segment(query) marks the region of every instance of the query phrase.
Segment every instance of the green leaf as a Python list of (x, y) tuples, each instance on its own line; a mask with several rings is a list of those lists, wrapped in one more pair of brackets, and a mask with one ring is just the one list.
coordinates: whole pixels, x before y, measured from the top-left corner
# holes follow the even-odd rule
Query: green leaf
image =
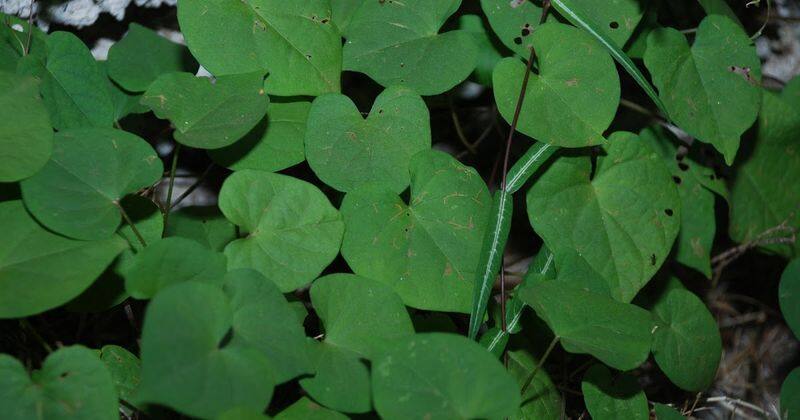
[(348, 194), (343, 201), (342, 208), (346, 229), (341, 253), (355, 274), (387, 283), (400, 295), (406, 305), (421, 309), (469, 313), (472, 300), (474, 275), (491, 206), (487, 188), (475, 170), (461, 164), (450, 156), (438, 151), (427, 151), (416, 154), (411, 163), (411, 195), (409, 205), (392, 192), (382, 188), (363, 188)]
[(159, 35), (154, 31), (138, 24), (132, 23), (124, 37), (110, 48), (107, 61), (109, 77), (125, 89), (132, 92), (142, 92), (147, 90), (151, 83), (164, 73), (185, 71), (192, 72), (197, 71), (197, 64), (186, 47), (171, 41)]
[(185, 282), (163, 290), (149, 304), (145, 316), (141, 341), (142, 381), (136, 397), (138, 403), (154, 403), (167, 406), (190, 416), (207, 418), (219, 415), (232, 408), (240, 407), (261, 411), (268, 405), (275, 384), (270, 363), (266, 356), (243, 340), (236, 340), (236, 332), (231, 330), (234, 314), (232, 306), (220, 287), (196, 282)]
[(117, 396), (111, 376), (105, 366), (94, 352), (81, 346), (71, 346), (62, 348), (50, 354), (44, 362), (41, 369), (29, 375), (22, 363), (8, 355), (0, 354), (0, 404), (3, 408), (3, 417), (10, 420), (47, 419), (81, 420), (85, 419), (114, 420), (119, 418)]
[(220, 415), (216, 417), (216, 420), (269, 420), (269, 417), (262, 413), (263, 410), (255, 410), (250, 408), (242, 407), (237, 407), (226, 411)]
[[(783, 223), (796, 230), (800, 227), (800, 215), (797, 198), (800, 197), (800, 183), (792, 181), (800, 177), (800, 155), (797, 151), (797, 133), (800, 128), (800, 102), (791, 100), (790, 96), (764, 92), (762, 108), (755, 142), (747, 142), (742, 151), (742, 157), (734, 168), (731, 190), (730, 217), (729, 231), (731, 238), (740, 243), (746, 243), (756, 240), (762, 233)], [(772, 245), (769, 250), (788, 257), (798, 253), (795, 245)], [(788, 236), (784, 231), (778, 235)]]
[(726, 0), (697, 0), (704, 10), (708, 15), (721, 15), (727, 17), (732, 21), (742, 26), (738, 18), (731, 8), (727, 3)]
[(603, 34), (604, 30), (594, 26), (588, 17), (578, 13), (567, 5), (563, 0), (552, 0), (552, 4), (557, 11), (575, 25), (583, 29), (607, 49), (610, 55), (623, 67), (642, 89), (659, 109), (669, 118), (666, 107), (656, 93), (649, 81), (632, 61), (613, 40)]
[(126, 195), (152, 185), (161, 178), (163, 171), (162, 163), (151, 146), (139, 137), (120, 130), (92, 128), (61, 131), (55, 135), (54, 149), (50, 160), (37, 174), (20, 183), (25, 204), (39, 222), (58, 233), (80, 239), (95, 239), (108, 238), (116, 231), (121, 221), (120, 211), (116, 204)]
[(682, 420), (686, 418), (675, 409), (667, 405), (655, 403), (654, 408), (655, 415), (657, 420)]
[(334, 24), (339, 30), (342, 35), (346, 37), (346, 32), (354, 14), (364, 1), (365, 0), (330, 0), (332, 12), (332, 19)]
[(581, 256), (592, 268), (603, 276), (614, 298), (628, 303), (659, 268), (668, 255), (680, 226), (681, 214), (680, 197), (661, 157), (632, 133), (619, 132), (613, 134), (604, 150), (605, 155), (599, 157), (592, 177), (592, 163), (587, 156), (562, 156), (549, 167), (529, 191), (527, 196), (528, 212), (532, 226), (558, 258), (560, 250), (569, 248)]
[(509, 235), (513, 210), (513, 196), (504, 190), (497, 191), (494, 195), (492, 203), (492, 210), (488, 225), (485, 231), (480, 256), (475, 275), (473, 299), (468, 334), (469, 338), (475, 339), (485, 315), (492, 288), (495, 283), (496, 277), (501, 266), (507, 240)]
[(596, 30), (603, 38), (611, 40), (614, 44), (620, 47), (624, 46), (636, 28), (645, 11), (645, 2), (638, 0), (562, 0), (554, 5), (559, 12), (569, 9), (570, 13), (564, 13), (568, 20), (571, 14), (584, 17), (585, 22)]
[[(164, 227), (164, 218), (158, 205), (148, 198), (137, 195), (129, 195), (122, 199), (121, 204), (135, 225), (137, 230), (147, 244), (153, 243), (161, 239)], [(142, 250), (144, 246), (138, 238), (130, 225), (126, 221), (119, 229), (117, 233), (127, 241), (131, 249), (137, 252)]]
[(337, 29), (331, 22), (330, 0), (313, 0), (298, 2), (287, 2), (280, 0), (186, 0), (178, 4), (178, 20), (190, 49), (204, 67), (216, 76), (253, 72), (270, 73), (264, 87), (268, 93), (281, 96), (314, 95), (339, 91), (342, 65), (341, 39)]
[(126, 246), (125, 241), (117, 236), (99, 241), (75, 241), (54, 234), (37, 224), (26, 211), (20, 200), (0, 202), (0, 226), (3, 232), (3, 239), (0, 243), (0, 318), (17, 318), (36, 314), (60, 306), (81, 293), (94, 281)]
[(530, 54), (530, 50), (533, 45), (531, 35), (538, 27), (541, 14), (541, 6), (531, 1), (517, 1), (513, 2), (504, 0), (481, 0), (481, 7), (492, 29), (502, 43), (509, 49), (518, 55), (527, 58)]
[(282, 292), (290, 292), (311, 282), (338, 254), (344, 229), (341, 215), (318, 188), (304, 181), (283, 175), (251, 170), (241, 170), (228, 177), (220, 190), (219, 205), (226, 218), (243, 229), (247, 236), (229, 243), (224, 250), (231, 268), (253, 268), (277, 284)]
[(585, 373), (581, 386), (587, 408), (593, 419), (598, 420), (614, 420), (619, 419), (646, 420), (650, 418), (647, 398), (634, 376), (622, 372), (613, 378), (612, 373), (605, 366), (597, 364), (593, 366)]
[[(608, 128), (616, 113), (620, 96), (619, 78), (612, 60), (604, 50), (588, 35), (576, 28), (558, 23), (548, 23), (534, 30), (531, 40), (539, 58), (539, 72), (530, 76), (517, 128), (522, 133), (542, 142), (563, 147), (581, 147), (605, 143), (603, 132)], [(494, 94), (500, 114), (508, 121), (512, 121), (525, 72), (525, 65), (516, 58), (506, 58), (495, 67), (493, 76)], [(575, 53), (579, 48), (580, 54)]]
[(369, 370), (356, 353), (342, 347), (325, 343), (317, 343), (312, 347), (313, 351), (315, 377), (302, 378), (299, 382), (303, 389), (315, 400), (325, 406), (335, 410), (350, 413), (365, 413), (371, 411), (370, 386), (370, 375)]
[(405, 336), (414, 334), (414, 327), (400, 297), (388, 286), (377, 281), (350, 274), (333, 274), (320, 278), (314, 282), (310, 292), (313, 305), (324, 326), (326, 344), (342, 347), (355, 352), (368, 359), (381, 350), (386, 343)]
[[(562, 401), (560, 393), (545, 370), (539, 369), (523, 395), (521, 405), (517, 413), (510, 417), (513, 420), (531, 419), (542, 420), (560, 420), (562, 411)], [(508, 351), (508, 370), (515, 378), (520, 388), (525, 384), (531, 374), (536, 368), (538, 361), (526, 351), (522, 350)]]
[(267, 111), (267, 117), (240, 140), (229, 146), (209, 151), (209, 155), (215, 162), (232, 170), (251, 169), (274, 172), (293, 166), (305, 160), (304, 140), (306, 133), (306, 124), (311, 106), (311, 102), (301, 101), (293, 102), (270, 102)]
[(14, 182), (27, 178), (39, 171), (49, 159), (53, 149), (53, 132), (47, 111), (39, 95), (39, 82), (33, 78), (0, 71), (0, 150), (4, 150), (0, 157), (0, 182)]
[(800, 416), (800, 401), (797, 397), (800, 393), (800, 368), (796, 368), (791, 371), (784, 381), (781, 387), (780, 399), (781, 415), (783, 419), (794, 420)]
[(692, 153), (680, 152), (672, 140), (663, 129), (655, 126), (644, 129), (640, 134), (641, 139), (661, 155), (675, 182), (681, 199), (680, 230), (674, 250), (674, 256), (677, 261), (704, 274), (707, 278), (711, 278), (711, 268), (710, 253), (716, 231), (715, 208), (715, 193), (723, 198), (727, 199), (728, 191), (723, 179), (717, 176), (713, 170), (698, 163), (699, 157)]
[(722, 346), (719, 330), (715, 319), (700, 299), (689, 291), (679, 289), (675, 289), (668, 292), (654, 304), (653, 313), (656, 324), (653, 338), (652, 351), (656, 362), (672, 382), (686, 391), (698, 392), (704, 390), (710, 386), (714, 379), (720, 362)]
[(137, 357), (124, 348), (116, 345), (105, 345), (100, 350), (100, 358), (103, 362), (110, 373), (120, 399), (127, 401), (137, 390), (140, 380), (140, 373), (141, 363)]
[(474, 418), (501, 419), (515, 414), (520, 404), (519, 389), (515, 380), (492, 355), (475, 342), (458, 335), (442, 333), (429, 333), (412, 336), (398, 341), (373, 363), (372, 375), (374, 400), (377, 413), (385, 419), (420, 418), (424, 417), (466, 419)]
[(411, 90), (401, 87), (393, 87), (385, 90), (377, 97), (367, 119), (363, 118), (354, 103), (346, 95), (332, 94), (319, 97), (314, 101), (309, 115), (305, 142), (307, 159), (312, 169), (323, 182), (343, 192), (350, 192), (365, 184), (379, 184), (396, 193), (402, 192), (409, 184), (409, 162), (416, 153), (430, 148), (431, 138), (429, 112), (423, 100)]
[(459, 29), (471, 33), (473, 37), (473, 40), (478, 49), (478, 53), (476, 67), (473, 73), (474, 80), (483, 85), (491, 87), (492, 83), (492, 72), (497, 63), (501, 60), (503, 56), (501, 52), (502, 46), (496, 45), (496, 41), (490, 36), (488, 28), (485, 26), (481, 16), (469, 14), (463, 15), (459, 18)]
[(22, 19), (16, 16), (0, 13), (0, 57), (4, 58), (0, 62), (0, 70), (11, 72), (15, 72), (19, 61), (24, 55), (23, 49), (27, 43), (29, 36), (31, 41), (29, 55), (36, 57), (37, 60), (43, 60), (46, 53), (46, 41), (47, 35), (34, 24), (33, 29), (33, 33), (29, 34), (28, 30), (31, 26), (26, 19)]
[(130, 265), (124, 272), (126, 291), (133, 297), (137, 299), (151, 299), (160, 291), (178, 283), (187, 282), (199, 282), (221, 286), (226, 270), (226, 259), (223, 254), (215, 252), (192, 240), (176, 237), (160, 239), (150, 244), (134, 257)]
[(236, 231), (235, 226), (225, 219), (216, 206), (206, 207), (187, 207), (170, 214), (169, 224), (166, 231), (166, 236), (176, 236), (193, 240), (214, 251), (222, 252), (227, 244), (236, 238)]
[(652, 320), (648, 312), (634, 305), (619, 302), (601, 294), (584, 290), (561, 278), (557, 281), (541, 282), (523, 289), (517, 292), (523, 301), (531, 306), (547, 324), (558, 338), (566, 351), (573, 353), (590, 354), (606, 364), (620, 370), (629, 370), (638, 366), (647, 359), (650, 352)]
[(216, 149), (232, 144), (247, 134), (265, 116), (269, 100), (262, 87), (262, 73), (252, 73), (223, 76), (213, 79), (197, 77), (189, 73), (168, 73), (161, 76), (152, 83), (142, 97), (141, 103), (152, 109), (158, 118), (170, 120), (176, 128), (174, 135), (176, 141), (191, 147), (207, 149)]
[(743, 29), (727, 18), (719, 15), (712, 15), (705, 18), (698, 27), (694, 44), (690, 47), (684, 35), (676, 29), (662, 28), (654, 31), (649, 35), (644, 60), (672, 120), (685, 131), (699, 140), (711, 144), (724, 155), (727, 164), (732, 164), (738, 149), (741, 134), (751, 126), (756, 119), (761, 101), (760, 78), (760, 62), (751, 41)]
[(239, 269), (229, 272), (225, 278), (225, 290), (231, 301), (231, 307), (234, 312), (232, 327), (235, 333), (234, 340), (240, 339), (264, 354), (269, 360), (276, 383), (283, 383), (299, 375), (313, 373), (311, 349), (301, 321), (276, 285), (254, 270)]
[(285, 409), (275, 416), (275, 420), (348, 420), (347, 416), (319, 405), (306, 397), (302, 397), (290, 406)]
[(44, 103), (50, 113), (50, 121), (57, 130), (76, 128), (96, 127), (109, 128), (114, 121), (114, 105), (105, 73), (81, 40), (71, 33), (58, 31), (47, 36), (46, 47), (47, 51), (46, 58), (42, 57), (28, 56), (19, 64), (24, 67), (23, 72), (35, 75), (41, 78), (41, 92)]
[(781, 312), (786, 322), (796, 337), (800, 337), (800, 259), (795, 259), (789, 263), (782, 273), (779, 288), (779, 301)]
[(371, 1), (363, 2), (354, 14), (347, 29), (347, 41), (343, 50), (344, 69), (364, 73), (383, 86), (404, 86), (412, 89), (421, 95), (436, 95), (449, 90), (469, 76), (476, 67), (478, 50), (470, 32), (460, 30), (438, 33), (446, 20), (459, 9), (462, 0), (406, 0), (387, 2)]

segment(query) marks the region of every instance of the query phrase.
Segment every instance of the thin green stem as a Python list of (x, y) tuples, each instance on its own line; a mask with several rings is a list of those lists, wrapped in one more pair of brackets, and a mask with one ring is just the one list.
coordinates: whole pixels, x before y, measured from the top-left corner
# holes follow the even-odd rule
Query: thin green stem
[(555, 336), (546, 350), (544, 354), (534, 369), (528, 377), (525, 382), (521, 390), (521, 394), (524, 395), (528, 387), (529, 387), (538, 371), (539, 371), (550, 354), (559, 340), (559, 336)]
[(28, 22), (28, 31), (26, 44), (23, 51), (23, 56), (27, 56), (29, 54), (32, 41), (33, 25), (33, 7), (36, 0), (31, 0), (30, 3)]
[(139, 231), (135, 224), (131, 219), (120, 203), (115, 201), (114, 203), (118, 208), (123, 218), (128, 224), (131, 228), (133, 232), (143, 247), (148, 246), (145, 240)]
[(181, 148), (181, 144), (176, 142), (176, 146), (173, 155), (169, 177), (168, 191), (166, 199), (166, 205), (164, 211), (164, 216), (163, 231), (166, 232), (168, 224), (169, 217), (172, 207), (172, 199), (175, 177), (177, 166), (178, 159)]
[(173, 208), (179, 204), (187, 197), (198, 187), (203, 183), (209, 174), (214, 165), (210, 164), (197, 180), (194, 184), (193, 184), (185, 191), (174, 201), (170, 207), (170, 209)]
[(28, 321), (27, 319), (20, 319), (20, 326), (25, 330), (29, 332), (34, 338), (48, 353), (52, 353), (53, 349), (52, 348)]

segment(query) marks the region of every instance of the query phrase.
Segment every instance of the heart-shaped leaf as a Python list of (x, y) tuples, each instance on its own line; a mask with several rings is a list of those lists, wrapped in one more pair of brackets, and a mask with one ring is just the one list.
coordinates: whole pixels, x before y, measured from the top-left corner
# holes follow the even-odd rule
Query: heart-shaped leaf
[[(268, 93), (282, 96), (313, 95), (339, 91), (342, 62), (340, 34), (331, 21), (330, 0), (312, 0), (297, 2), (287, 2), (279, 0), (185, 0), (178, 4), (178, 20), (191, 51), (204, 67), (217, 76), (233, 74), (268, 71), (270, 75), (265, 84)], [(226, 48), (220, 48), (220, 42), (225, 44)]]
[(154, 403), (167, 406), (193, 417), (212, 418), (232, 408), (241, 407), (262, 411), (269, 403), (275, 382), (270, 363), (264, 354), (243, 340), (237, 340), (236, 331), (231, 329), (235, 314), (228, 298), (218, 286), (194, 282), (184, 282), (164, 290), (150, 302), (145, 316), (141, 342), (142, 380), (136, 398), (138, 403)]
[(109, 77), (126, 90), (133, 92), (142, 92), (148, 89), (149, 85), (164, 73), (186, 71), (194, 73), (197, 69), (197, 64), (186, 47), (171, 41), (159, 35), (156, 32), (133, 22), (129, 27), (126, 35), (112, 46), (108, 52), (107, 64)]
[(723, 154), (727, 163), (732, 165), (738, 149), (741, 134), (753, 124), (757, 117), (761, 101), (760, 76), (760, 62), (751, 41), (742, 28), (724, 16), (710, 15), (703, 20), (697, 30), (694, 44), (690, 47), (684, 35), (674, 28), (662, 28), (654, 31), (649, 35), (644, 60), (670, 116), (680, 127), (699, 140), (711, 144)]
[(800, 337), (800, 259), (796, 259), (789, 263), (782, 273), (779, 288), (779, 301), (781, 312), (786, 322), (796, 337)]
[(469, 32), (473, 37), (474, 43), (478, 49), (478, 53), (476, 67), (473, 73), (473, 80), (480, 84), (491, 87), (492, 83), (492, 73), (495, 66), (502, 58), (502, 48), (490, 35), (488, 26), (484, 24), (483, 19), (477, 15), (467, 14), (469, 15), (462, 15), (459, 19), (459, 29)]
[(355, 12), (347, 29), (347, 40), (343, 52), (344, 69), (364, 73), (385, 87), (396, 85), (408, 87), (422, 95), (433, 95), (445, 92), (464, 80), (471, 74), (476, 65), (478, 51), (470, 33), (462, 30), (456, 30), (438, 34), (445, 21), (460, 7), (461, 0), (405, 0), (388, 2), (366, 1)]
[(63, 347), (50, 354), (44, 362), (41, 369), (29, 375), (22, 363), (7, 355), (0, 353), (0, 404), (3, 408), (3, 417), (9, 419), (56, 419), (79, 420), (85, 419), (114, 420), (119, 418), (117, 394), (110, 374), (103, 363), (93, 351), (80, 346)]
[(720, 334), (716, 321), (701, 300), (689, 291), (681, 289), (675, 289), (669, 291), (656, 302), (653, 308), (653, 313), (656, 325), (653, 338), (652, 351), (656, 362), (673, 383), (688, 391), (697, 392), (708, 388), (714, 380), (721, 356), (722, 346)]
[(657, 420), (684, 420), (685, 418), (682, 414), (675, 409), (667, 405), (656, 403), (654, 405), (654, 412)]
[(326, 343), (318, 343), (312, 347), (315, 376), (301, 379), (300, 384), (305, 391), (315, 400), (324, 405), (335, 410), (350, 413), (365, 413), (372, 410), (370, 394), (370, 376), (369, 369), (359, 358), (358, 354), (345, 348)]
[(681, 217), (680, 197), (661, 157), (632, 133), (619, 132), (613, 134), (604, 150), (605, 155), (598, 158), (594, 175), (590, 158), (585, 156), (562, 156), (549, 167), (529, 191), (527, 198), (528, 211), (532, 226), (558, 258), (561, 249), (571, 249), (583, 258), (592, 268), (603, 276), (613, 297), (628, 303), (648, 281), (667, 257), (679, 230)]
[[(747, 243), (755, 240), (765, 231), (785, 223), (788, 228), (800, 229), (800, 214), (797, 197), (800, 197), (800, 183), (793, 181), (800, 178), (800, 155), (797, 144), (797, 134), (800, 129), (800, 100), (787, 94), (778, 95), (770, 92), (764, 92), (756, 140), (745, 144), (742, 151), (742, 158), (738, 160), (735, 168), (731, 190), (730, 219), (729, 231), (731, 238), (740, 243)], [(785, 256), (797, 255), (796, 245), (772, 245), (767, 249)]]
[(64, 304), (84, 291), (106, 268), (126, 246), (125, 240), (117, 236), (99, 241), (76, 241), (54, 234), (40, 226), (26, 211), (20, 200), (0, 202), (0, 229), (3, 233), (3, 239), (0, 243), (0, 318), (15, 318), (33, 315)]
[(189, 73), (167, 73), (155, 80), (143, 95), (141, 103), (147, 106), (160, 118), (170, 120), (176, 128), (174, 140), (191, 147), (209, 149), (215, 149), (230, 145), (246, 135), (265, 116), (269, 99), (262, 88), (262, 73), (252, 73), (222, 76), (214, 80), (195, 76)]
[(226, 257), (221, 253), (212, 251), (195, 241), (178, 237), (172, 237), (159, 240), (150, 244), (136, 255), (129, 266), (124, 272), (126, 291), (133, 297), (139, 299), (149, 299), (153, 297), (160, 291), (174, 284), (190, 281), (221, 285), (226, 271)]
[(634, 376), (622, 372), (614, 378), (611, 372), (605, 366), (597, 364), (588, 369), (583, 378), (581, 388), (587, 408), (593, 419), (600, 420), (615, 420), (619, 419), (648, 420), (650, 416), (647, 398)]
[(342, 203), (342, 213), (347, 227), (342, 246), (342, 255), (356, 274), (388, 284), (400, 295), (406, 305), (422, 309), (468, 313), (471, 307), (474, 275), (491, 206), (491, 198), (485, 185), (474, 169), (464, 166), (450, 156), (436, 150), (418, 153), (411, 161), (411, 197), (409, 205), (392, 192), (383, 188), (364, 188), (348, 194)]
[[(560, 420), (562, 401), (560, 393), (545, 370), (539, 368), (521, 398), (522, 402), (516, 414), (509, 418), (513, 420), (533, 419), (542, 420)], [(515, 378), (520, 388), (524, 386), (531, 374), (536, 368), (538, 361), (526, 351), (522, 350), (508, 351), (508, 370)]]
[(276, 285), (254, 270), (237, 269), (229, 272), (225, 279), (225, 290), (231, 301), (231, 307), (234, 312), (232, 327), (235, 333), (234, 340), (240, 339), (260, 351), (268, 358), (277, 383), (282, 383), (302, 374), (312, 373), (311, 345), (305, 335), (305, 331), (301, 321)]
[(716, 231), (715, 208), (715, 194), (727, 200), (728, 192), (724, 180), (716, 175), (713, 169), (701, 165), (697, 153), (680, 152), (676, 145), (663, 129), (658, 127), (648, 127), (640, 133), (640, 139), (661, 155), (675, 182), (681, 199), (681, 225), (674, 251), (674, 256), (677, 261), (702, 273), (707, 277), (711, 277), (711, 261), (710, 253)]
[[(581, 147), (600, 144), (605, 141), (603, 134), (615, 116), (620, 97), (619, 77), (611, 57), (595, 40), (579, 29), (559, 23), (548, 23), (537, 28), (530, 39), (537, 53), (539, 72), (530, 76), (517, 128), (522, 133), (542, 142), (563, 147)], [(516, 58), (506, 58), (495, 67), (493, 78), (494, 94), (500, 114), (510, 123), (513, 117), (525, 72), (525, 65)]]
[(153, 184), (162, 177), (163, 164), (151, 146), (139, 137), (120, 130), (91, 128), (61, 131), (55, 135), (54, 149), (50, 161), (34, 176), (25, 180), (21, 184), (25, 204), (38, 221), (48, 228), (65, 235), (80, 239), (95, 239), (108, 238), (116, 231), (121, 221), (120, 210), (117, 205), (123, 197)]
[(468, 419), (472, 418), (503, 419), (516, 413), (520, 403), (519, 389), (515, 380), (492, 355), (475, 342), (459, 335), (442, 333), (428, 333), (415, 335), (396, 341), (391, 348), (373, 362), (372, 377), (375, 408), (380, 417), (390, 419), (415, 418), (445, 418)]
[(306, 397), (303, 397), (285, 409), (275, 416), (275, 420), (348, 420), (347, 416), (319, 405)]
[(165, 236), (175, 236), (193, 240), (214, 251), (222, 252), (227, 244), (236, 238), (236, 228), (220, 212), (216, 206), (207, 207), (186, 207), (171, 214)]
[(241, 227), (248, 236), (229, 243), (225, 249), (230, 268), (253, 268), (277, 284), (282, 292), (288, 292), (310, 283), (338, 254), (344, 229), (342, 217), (322, 192), (312, 184), (288, 176), (252, 170), (242, 170), (228, 177), (220, 191), (219, 202), (220, 209), (231, 222)]
[(339, 94), (324, 95), (315, 100), (310, 111), (305, 141), (307, 158), (310, 166), (322, 181), (340, 191), (349, 192), (365, 184), (379, 184), (396, 193), (402, 192), (409, 184), (409, 162), (415, 153), (431, 148), (430, 118), (427, 107), (421, 98), (411, 90), (400, 87), (393, 87), (385, 90), (377, 97), (368, 117), (364, 119), (349, 97)]
[(306, 124), (311, 107), (311, 103), (304, 101), (294, 102), (270, 102), (266, 118), (254, 128), (243, 138), (231, 145), (223, 148), (209, 151), (209, 155), (215, 162), (232, 170), (252, 169), (273, 172), (293, 166), (305, 160), (304, 140), (306, 132)]
[(44, 103), (48, 110), (53, 127), (59, 130), (74, 128), (95, 127), (110, 128), (114, 120), (114, 105), (105, 73), (81, 40), (71, 33), (58, 31), (48, 35), (46, 43), (47, 57), (26, 56), (18, 69), (23, 73), (35, 75), (41, 79), (41, 92)]
[(38, 172), (46, 163), (52, 153), (53, 143), (53, 133), (48, 114), (39, 95), (39, 83), (35, 78), (0, 71), (0, 150), (4, 150), (0, 157), (0, 182), (15, 182), (26, 178)]
[[(346, 348), (368, 358), (380, 351), (386, 343), (415, 332), (407, 311), (400, 297), (388, 286), (380, 282), (351, 274), (333, 274), (321, 278), (315, 281), (310, 292), (313, 305), (325, 328), (325, 343)], [(358, 306), (352, 303), (359, 302)]]
[(608, 365), (621, 370), (631, 370), (646, 360), (650, 352), (652, 323), (650, 315), (647, 311), (631, 304), (622, 303), (601, 294), (584, 290), (559, 277), (559, 281), (546, 281), (529, 286), (517, 292), (523, 301), (533, 307), (539, 317), (543, 319), (559, 339), (564, 349), (570, 352), (590, 354)]

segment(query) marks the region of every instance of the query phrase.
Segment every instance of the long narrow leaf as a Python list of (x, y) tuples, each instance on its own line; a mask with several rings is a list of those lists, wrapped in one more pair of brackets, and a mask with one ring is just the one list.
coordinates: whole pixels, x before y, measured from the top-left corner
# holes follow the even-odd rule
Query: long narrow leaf
[[(505, 332), (499, 329), (494, 329), (488, 333), (489, 337), (482, 337), (481, 342), (485, 344), (488, 351), (499, 354), (499, 348), (505, 346), (509, 335), (518, 331), (523, 310), (526, 304), (515, 294), (507, 306), (506, 321), (507, 328)], [(547, 249), (543, 247), (544, 261), (537, 271), (540, 276), (550, 276), (554, 270), (553, 254)], [(525, 281), (517, 286), (517, 290), (525, 286)], [(536, 271), (537, 267), (530, 267)]]
[(493, 284), (502, 260), (503, 252), (509, 233), (513, 207), (513, 197), (504, 190), (498, 190), (493, 199), (493, 213), (491, 223), (485, 234), (480, 260), (476, 274), (473, 304), (470, 316), (469, 335), (470, 340), (476, 338), (485, 313)]
[(535, 171), (557, 150), (557, 147), (544, 143), (537, 142), (530, 147), (523, 157), (519, 159), (509, 171), (507, 178), (507, 184), (506, 189), (509, 194), (513, 194), (521, 188)]
[(552, 0), (552, 4), (560, 14), (567, 18), (571, 23), (584, 29), (598, 40), (609, 52), (612, 56), (631, 76), (640, 86), (651, 99), (669, 121), (670, 118), (665, 106), (659, 97), (654, 88), (632, 61), (613, 41), (606, 37), (598, 31), (585, 19), (573, 10), (561, 0)]

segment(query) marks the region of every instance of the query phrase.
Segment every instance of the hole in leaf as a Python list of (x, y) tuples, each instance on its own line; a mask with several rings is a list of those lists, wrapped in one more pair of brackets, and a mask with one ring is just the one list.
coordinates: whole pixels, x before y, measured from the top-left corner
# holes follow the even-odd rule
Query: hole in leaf
[(673, 176), (673, 180), (676, 184), (680, 185), (682, 181), (680, 177), (676, 176)]
[(229, 328), (225, 335), (223, 336), (218, 345), (218, 348), (223, 348), (229, 344), (233, 337), (233, 328)]
[(678, 164), (678, 168), (679, 167), (681, 171), (687, 171), (689, 168), (689, 166), (685, 163), (682, 162)]
[(665, 209), (664, 211), (666, 215), (671, 217), (674, 214), (673, 210), (668, 208), (669, 209)]
[(613, 21), (608, 25), (613, 29), (618, 29), (619, 27), (619, 23), (617, 21)]
[(518, 37), (514, 38), (513, 42), (518, 45), (521, 45), (522, 43), (522, 39), (521, 37)]
[(656, 264), (656, 255), (651, 253), (650, 260), (651, 265), (655, 266)]
[(531, 30), (526, 27), (521, 30), (521, 35), (524, 37), (530, 35), (531, 31)]

